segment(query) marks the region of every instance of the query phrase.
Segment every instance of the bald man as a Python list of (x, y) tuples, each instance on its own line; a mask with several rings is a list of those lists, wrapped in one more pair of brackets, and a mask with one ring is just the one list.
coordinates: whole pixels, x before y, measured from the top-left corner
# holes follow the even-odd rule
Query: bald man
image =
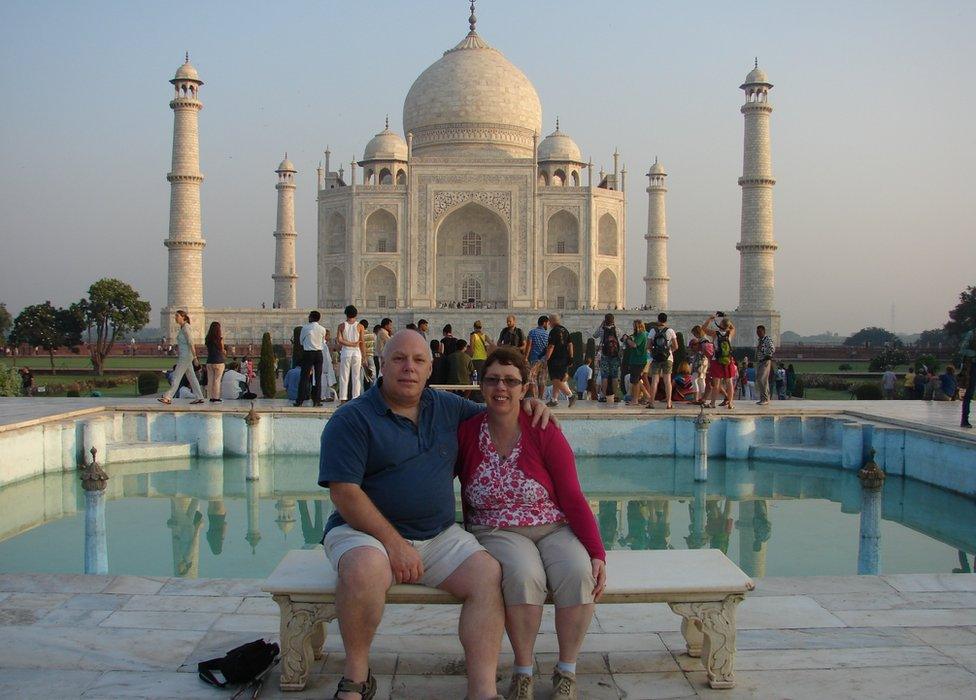
[[(468, 699), (496, 698), (495, 677), (504, 622), (500, 567), (473, 536), (455, 523), (454, 472), (458, 449), (456, 433), (460, 423), (484, 410), (483, 406), (449, 393), (424, 388), (432, 369), (431, 349), (419, 332), (407, 329), (394, 334), (383, 348), (382, 380), (359, 399), (341, 407), (326, 424), (321, 439), (319, 485), (329, 488), (335, 509), (327, 524), (323, 542), (327, 556), (338, 573), (336, 600), (339, 625), (346, 653), (344, 673), (336, 696), (345, 700), (371, 696), (377, 686), (368, 666), (369, 649), (384, 608), (386, 591), (395, 583), (417, 583), (442, 589), (463, 601), (458, 630), (467, 663)], [(552, 415), (540, 401), (528, 400), (524, 408), (545, 426)]]

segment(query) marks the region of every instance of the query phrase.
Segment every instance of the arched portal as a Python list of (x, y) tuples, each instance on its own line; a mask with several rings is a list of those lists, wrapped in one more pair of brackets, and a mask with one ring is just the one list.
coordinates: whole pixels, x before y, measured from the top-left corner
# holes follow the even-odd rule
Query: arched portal
[(579, 252), (579, 223), (576, 217), (566, 210), (562, 210), (551, 216), (547, 224), (546, 243), (546, 252), (552, 254), (575, 254)]
[(328, 253), (346, 253), (346, 226), (345, 219), (340, 212), (336, 211), (331, 216), (328, 221), (327, 228)]
[(618, 256), (618, 242), (617, 225), (615, 219), (609, 214), (605, 214), (599, 219), (598, 230), (598, 255), (614, 256)]
[(507, 307), (509, 297), (508, 228), (499, 215), (476, 202), (469, 202), (445, 217), (438, 227), (436, 238), (435, 286), (437, 303), (448, 303), (467, 300), (462, 293), (462, 285), (468, 284), (468, 290), (473, 289), (472, 281), (480, 283), (481, 299), (478, 305), (491, 303)]
[(388, 211), (384, 209), (378, 209), (368, 216), (366, 223), (366, 252), (397, 252), (397, 223), (395, 217)]
[(385, 266), (377, 266), (368, 272), (365, 279), (364, 294), (366, 306), (370, 308), (393, 308), (396, 304), (396, 278), (395, 273)]
[(389, 184), (393, 184), (393, 177), (391, 172), (388, 168), (384, 168), (379, 172), (378, 184), (385, 185)]
[(617, 278), (613, 271), (609, 269), (605, 269), (600, 275), (598, 279), (598, 304), (601, 309), (610, 308), (614, 308), (618, 305), (617, 288)]
[(559, 267), (549, 274), (546, 284), (546, 293), (547, 307), (553, 309), (576, 309), (579, 305), (579, 281), (577, 275), (566, 267)]
[(345, 274), (343, 270), (338, 267), (332, 267), (328, 272), (325, 282), (325, 288), (326, 292), (325, 301), (326, 308), (335, 308), (344, 306), (348, 303), (345, 291)]

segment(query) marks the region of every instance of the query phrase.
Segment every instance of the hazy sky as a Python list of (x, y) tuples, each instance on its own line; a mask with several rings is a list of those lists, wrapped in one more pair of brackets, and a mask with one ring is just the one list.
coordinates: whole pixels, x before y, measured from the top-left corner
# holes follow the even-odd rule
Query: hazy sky
[[(771, 93), (776, 255), (776, 295), (785, 330), (847, 332), (868, 325), (889, 325), (894, 303), (896, 331), (914, 331), (941, 325), (963, 286), (976, 283), (974, 220), (976, 6), (975, 2), (616, 2), (481, 0), (478, 33), (527, 74), (541, 97), (547, 134), (556, 118), (596, 165), (612, 168), (611, 154), (617, 146), (628, 169), (627, 304), (642, 303), (647, 199), (644, 174), (656, 154), (668, 170), (671, 295), (673, 308), (728, 309), (737, 306), (742, 125), (740, 84), (757, 56), (775, 86)], [(315, 168), (327, 143), (347, 169), (389, 114), (392, 128), (400, 130), (403, 98), (415, 78), (467, 31), (467, 4), (458, 0), (379, 2), (65, 2), (4, 0), (0, 5), (0, 81), (5, 103), (0, 125), (0, 297), (14, 313), (28, 303), (74, 301), (97, 277), (116, 276), (133, 284), (153, 304), (153, 325), (164, 301), (172, 125), (170, 80), (187, 49), (204, 82), (200, 123), (206, 303), (212, 306), (256, 306), (272, 300), (276, 191), (274, 170), (286, 149), (298, 170), (297, 208), (299, 304), (315, 303)]]

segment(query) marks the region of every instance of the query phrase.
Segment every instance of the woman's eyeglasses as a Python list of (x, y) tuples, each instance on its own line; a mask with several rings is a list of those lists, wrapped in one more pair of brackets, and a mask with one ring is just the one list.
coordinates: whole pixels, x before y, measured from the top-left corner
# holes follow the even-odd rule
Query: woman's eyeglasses
[(523, 384), (522, 378), (508, 377), (487, 376), (483, 378), (483, 383), (487, 386), (496, 386), (502, 382), (507, 387), (513, 389)]

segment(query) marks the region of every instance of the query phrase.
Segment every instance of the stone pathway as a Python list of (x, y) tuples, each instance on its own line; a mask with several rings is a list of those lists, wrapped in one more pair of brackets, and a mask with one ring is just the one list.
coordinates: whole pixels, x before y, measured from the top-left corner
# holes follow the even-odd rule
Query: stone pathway
[[(976, 432), (959, 428), (961, 404), (957, 402), (903, 401), (824, 401), (793, 399), (785, 401), (775, 401), (762, 408), (749, 401), (740, 401), (732, 412), (721, 409), (708, 410), (711, 416), (806, 415), (833, 415), (844, 414), (910, 428), (926, 429), (932, 432), (976, 442)], [(251, 402), (227, 400), (220, 404), (191, 405), (185, 400), (177, 400), (170, 406), (161, 405), (152, 397), (130, 398), (107, 397), (97, 398), (0, 398), (0, 432), (21, 428), (57, 418), (64, 419), (107, 410), (140, 411), (243, 413), (249, 410)], [(574, 419), (615, 417), (630, 418), (637, 416), (662, 418), (674, 415), (696, 415), (699, 411), (698, 406), (677, 404), (674, 411), (657, 410), (651, 411), (641, 407), (581, 401), (571, 411), (563, 405), (556, 409), (559, 416), (570, 416)], [(321, 410), (310, 407), (296, 408), (285, 399), (259, 399), (253, 402), (257, 411), (301, 415), (331, 414), (338, 404), (325, 404)]]
[[(697, 660), (685, 656), (677, 618), (663, 605), (599, 606), (579, 664), (581, 697), (588, 700), (704, 697), (813, 699), (972, 698), (976, 687), (976, 575), (942, 574), (868, 577), (765, 578), (740, 607), (735, 690), (711, 691)], [(277, 639), (278, 609), (255, 580), (195, 580), (118, 576), (0, 574), (0, 698), (227, 698), (230, 693), (210, 688), (196, 677), (195, 664), (259, 637)], [(373, 648), (372, 665), (379, 682), (378, 698), (417, 699), (462, 698), (464, 693), (463, 658), (456, 634), (457, 608), (436, 606), (390, 606)], [(342, 666), (341, 639), (331, 625), (324, 658), (315, 664), (309, 686), (304, 693), (280, 693), (275, 673), (261, 698), (331, 697)], [(548, 698), (548, 677), (557, 650), (551, 612), (548, 608), (537, 646), (537, 698)], [(500, 690), (505, 688), (513, 658), (505, 642), (500, 670)]]

